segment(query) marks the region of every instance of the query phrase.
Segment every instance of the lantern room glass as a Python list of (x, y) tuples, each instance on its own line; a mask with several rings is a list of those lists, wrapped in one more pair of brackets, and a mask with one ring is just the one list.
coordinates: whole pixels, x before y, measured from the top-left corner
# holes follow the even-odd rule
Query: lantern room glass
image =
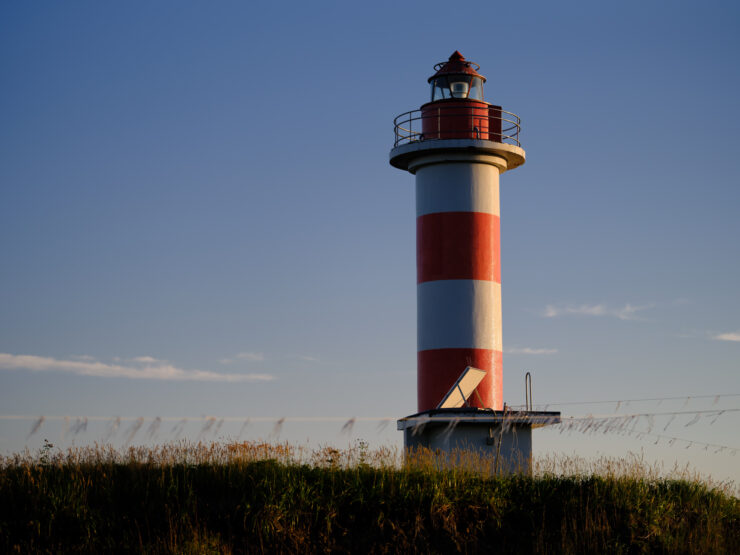
[(483, 83), (481, 78), (468, 75), (446, 75), (438, 77), (431, 82), (431, 100), (434, 101), (456, 98), (465, 98), (475, 100), (483, 101)]

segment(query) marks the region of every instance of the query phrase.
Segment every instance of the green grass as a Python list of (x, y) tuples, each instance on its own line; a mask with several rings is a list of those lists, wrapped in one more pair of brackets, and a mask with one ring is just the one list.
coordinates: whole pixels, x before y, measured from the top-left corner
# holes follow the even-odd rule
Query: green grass
[(121, 452), (108, 447), (18, 455), (0, 460), (0, 552), (143, 552), (154, 553), (331, 552), (642, 553), (740, 553), (740, 504), (730, 485), (706, 483), (682, 471), (658, 477), (657, 470), (634, 457), (618, 460), (546, 459), (535, 464), (534, 476), (484, 476), (477, 472), (473, 458), (456, 471), (435, 471), (433, 453), (419, 452), (404, 463), (402, 455), (386, 448), (371, 453), (363, 443), (343, 451), (328, 448), (312, 451), (291, 446), (249, 443), (208, 445), (180, 443), (151, 448), (136, 448)]

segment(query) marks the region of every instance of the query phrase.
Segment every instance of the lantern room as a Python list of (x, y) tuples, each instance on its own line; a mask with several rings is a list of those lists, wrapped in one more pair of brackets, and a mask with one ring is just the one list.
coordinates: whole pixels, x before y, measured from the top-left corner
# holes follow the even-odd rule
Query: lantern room
[(391, 157), (391, 165), (414, 172), (413, 166), (418, 162), (420, 150), (428, 153), (461, 147), (464, 142), (471, 142), (465, 146), (497, 153), (497, 160), (501, 160), (500, 171), (514, 168), (524, 163), (524, 154), (519, 141), (520, 119), (516, 114), (503, 110), (501, 106), (487, 102), (484, 98), (484, 86), (487, 78), (479, 73), (479, 65), (466, 59), (457, 49), (447, 60), (434, 65), (434, 74), (427, 79), (430, 89), (430, 95), (420, 107), (397, 116), (394, 121), (395, 142)]
[(431, 101), (421, 106), (422, 139), (479, 139), (501, 142), (501, 107), (488, 104), (483, 98), (483, 85), (486, 80), (484, 76), (478, 73), (479, 66), (473, 62), (466, 60), (459, 51), (455, 51), (446, 62), (437, 63), (434, 67), (436, 73), (427, 80), (431, 86)]
[(479, 65), (466, 60), (459, 51), (455, 51), (446, 62), (437, 63), (434, 67), (436, 73), (427, 80), (431, 86), (431, 102), (450, 99), (467, 99), (483, 101), (483, 84), (487, 80), (477, 72)]

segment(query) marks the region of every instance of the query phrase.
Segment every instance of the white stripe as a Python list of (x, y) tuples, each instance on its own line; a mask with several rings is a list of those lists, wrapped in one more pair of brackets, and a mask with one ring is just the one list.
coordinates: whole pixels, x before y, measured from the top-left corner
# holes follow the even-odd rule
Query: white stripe
[(502, 346), (501, 305), (501, 285), (492, 281), (472, 280), (440, 280), (417, 284), (417, 346), (419, 350), (446, 348), (473, 348), (501, 350)]
[(416, 175), (416, 203), (417, 217), (425, 214), (445, 212), (481, 212), (499, 215), (499, 172), (496, 167), (485, 164), (471, 164), (455, 163), (430, 165), (419, 169)]

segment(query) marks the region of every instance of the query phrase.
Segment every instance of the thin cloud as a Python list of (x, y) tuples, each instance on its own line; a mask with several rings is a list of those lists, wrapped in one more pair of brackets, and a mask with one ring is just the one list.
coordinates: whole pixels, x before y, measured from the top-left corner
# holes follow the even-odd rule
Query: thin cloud
[(265, 358), (264, 354), (259, 352), (240, 352), (233, 356), (234, 357), (220, 359), (221, 364), (231, 364), (237, 361), (264, 362)]
[[(276, 378), (270, 374), (225, 374), (208, 371), (182, 369), (165, 362), (152, 359), (153, 362), (141, 360), (135, 366), (119, 364), (112, 364), (96, 361), (63, 360), (54, 358), (31, 355), (16, 355), (5, 353), (0, 353), (0, 369), (13, 370), (24, 370), (34, 372), (58, 372), (86, 376), (155, 380), (217, 382), (243, 382), (270, 381)], [(150, 357), (136, 357), (140, 359), (151, 359)]]
[(260, 362), (265, 360), (265, 357), (263, 353), (255, 352), (241, 352), (236, 355), (235, 359), (236, 358), (242, 360), (254, 361), (258, 361)]
[(579, 315), (600, 316), (606, 314), (606, 308), (602, 305), (587, 305), (573, 306), (557, 307), (553, 305), (547, 305), (543, 315), (544, 317), (551, 318), (559, 317), (565, 315)]
[(504, 348), (503, 352), (506, 354), (519, 355), (550, 355), (558, 353), (558, 349), (541, 348), (519, 347), (513, 347), (509, 348)]
[(307, 355), (295, 355), (294, 358), (304, 361), (309, 362), (313, 362), (317, 363), (322, 362), (319, 358)]
[(140, 357), (135, 357), (131, 359), (132, 362), (148, 364), (158, 363), (163, 362), (151, 356), (138, 356)]
[(655, 307), (655, 303), (651, 303), (644, 305), (631, 305), (629, 303), (622, 308), (614, 311), (614, 316), (622, 320), (638, 320), (642, 319), (636, 313), (651, 309)]
[(740, 331), (735, 332), (730, 332), (718, 334), (713, 336), (712, 339), (717, 340), (723, 341), (740, 342)]
[(613, 308), (603, 304), (590, 305), (586, 304), (576, 305), (547, 305), (542, 315), (547, 318), (553, 318), (565, 316), (601, 316), (614, 317), (623, 320), (640, 320), (638, 313), (655, 307), (654, 303), (642, 305), (633, 305), (628, 302), (625, 306), (618, 308)]

